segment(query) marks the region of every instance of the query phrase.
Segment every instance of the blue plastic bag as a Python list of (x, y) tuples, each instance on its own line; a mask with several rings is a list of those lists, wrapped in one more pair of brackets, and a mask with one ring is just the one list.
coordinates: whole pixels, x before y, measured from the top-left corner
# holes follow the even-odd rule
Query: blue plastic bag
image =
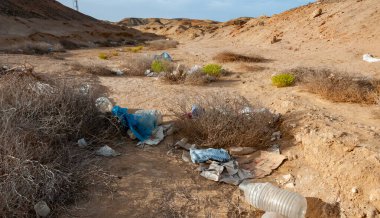
[(154, 129), (157, 127), (157, 122), (156, 117), (152, 114), (146, 113), (145, 115), (144, 113), (138, 114), (129, 114), (127, 108), (122, 108), (118, 106), (114, 106), (112, 110), (112, 114), (117, 117), (120, 121), (122, 126), (127, 129), (130, 129), (133, 133), (140, 141), (144, 141), (150, 138)]
[(205, 162), (209, 160), (214, 160), (220, 162), (228, 162), (231, 158), (227, 151), (223, 149), (214, 149), (211, 148), (207, 149), (190, 149), (190, 155), (193, 163), (201, 163)]

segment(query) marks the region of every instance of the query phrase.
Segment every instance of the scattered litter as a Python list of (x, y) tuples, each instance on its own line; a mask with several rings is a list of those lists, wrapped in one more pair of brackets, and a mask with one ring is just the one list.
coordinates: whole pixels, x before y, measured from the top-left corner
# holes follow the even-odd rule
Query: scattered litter
[(40, 82), (36, 82), (34, 85), (30, 84), (29, 85), (32, 90), (38, 94), (53, 94), (55, 90), (51, 85), (44, 83)]
[(380, 62), (380, 58), (375, 58), (373, 55), (369, 54), (364, 54), (363, 56), (363, 60), (370, 63)]
[(90, 85), (88, 84), (84, 84), (86, 85), (82, 85), (79, 89), (79, 92), (84, 95), (88, 95), (90, 90)]
[(171, 61), (169, 62), (173, 61), (172, 57), (168, 54), (170, 53), (164, 52), (160, 55), (155, 55), (154, 58), (156, 60), (160, 60)]
[(196, 149), (196, 145), (195, 144), (191, 144), (187, 143), (188, 141), (188, 139), (187, 138), (183, 138), (174, 145), (175, 147), (175, 148), (179, 149), (177, 148), (182, 148), (189, 151), (191, 149)]
[(148, 69), (149, 70), (146, 70), (144, 74), (146, 75), (144, 76), (151, 77), (158, 77), (159, 74)]
[(254, 113), (254, 109), (251, 107), (245, 107), (239, 112), (242, 114), (249, 114)]
[(122, 108), (118, 106), (114, 106), (112, 110), (112, 114), (118, 118), (120, 120), (121, 124), (125, 129), (126, 130), (130, 129), (135, 136), (141, 141), (144, 141), (150, 138), (150, 137), (157, 126), (157, 122), (155, 114), (147, 113), (133, 114), (129, 114), (127, 108)]
[(294, 176), (290, 174), (287, 174), (282, 176), (278, 179), (276, 179), (277, 183), (282, 186), (289, 189), (293, 189), (295, 186), (295, 180)]
[(115, 157), (120, 155), (121, 154), (117, 152), (108, 146), (106, 145), (102, 147), (96, 151), (96, 154), (100, 156), (111, 157)]
[(190, 153), (187, 151), (183, 151), (182, 156), (183, 161), (188, 162), (192, 161), (191, 160)]
[(244, 193), (246, 201), (255, 207), (264, 211), (273, 212), (280, 214), (286, 217), (299, 218), (304, 218), (306, 214), (307, 208), (307, 202), (306, 198), (301, 195), (297, 193), (282, 189), (279, 188), (269, 183), (254, 183), (244, 182), (239, 185), (239, 187)]
[(202, 67), (198, 65), (196, 65), (192, 67), (187, 71), (188, 76), (189, 75), (193, 74), (202, 70)]
[(77, 141), (79, 142), (77, 142), (79, 147), (82, 148), (89, 146), (88, 145), (88, 144), (84, 138), (82, 138)]
[(230, 156), (226, 150), (222, 149), (216, 149), (211, 148), (207, 149), (190, 149), (190, 153), (191, 157), (193, 163), (201, 163), (205, 162), (209, 160), (214, 160), (220, 162), (226, 162), (230, 160)]
[(34, 205), (34, 209), (36, 213), (37, 217), (46, 217), (50, 214), (51, 210), (45, 201), (39, 201), (38, 203)]
[(139, 110), (135, 112), (135, 114), (139, 114), (143, 115), (145, 114), (155, 117), (156, 121), (155, 125), (158, 126), (162, 124), (163, 122), (163, 118), (161, 112), (157, 110)]
[(120, 76), (124, 75), (124, 72), (122, 70), (118, 69), (112, 71), (118, 76)]
[(203, 113), (204, 115), (205, 110), (201, 107), (198, 105), (192, 105), (191, 112), (191, 114), (192, 118), (196, 118), (202, 115)]
[(267, 151), (271, 152), (272, 153), (281, 154), (280, 150), (280, 146), (281, 145), (276, 144), (272, 145), (270, 148), (269, 147)]
[(104, 97), (101, 97), (97, 99), (95, 105), (96, 103), (96, 106), (100, 112), (104, 113), (111, 112), (113, 106), (111, 102), (108, 98)]
[(274, 132), (271, 137), (271, 141), (273, 141), (280, 140), (282, 135), (280, 131), (276, 131), (278, 132)]
[(165, 134), (167, 130), (171, 128), (171, 124), (167, 124), (169, 125), (165, 125), (159, 126), (153, 130), (151, 137), (145, 140), (140, 142), (137, 144), (138, 146), (151, 145), (157, 145), (164, 139), (166, 134)]
[(200, 175), (210, 180), (220, 182), (224, 182), (228, 184), (238, 185), (243, 181), (247, 179), (253, 178), (253, 176), (249, 171), (241, 169), (239, 169), (238, 163), (234, 160), (224, 163), (218, 163), (220, 162), (213, 161), (207, 169), (203, 169), (203, 170)]
[(252, 147), (232, 147), (230, 148), (229, 149), (230, 154), (234, 156), (237, 155), (235, 156), (247, 155), (252, 153), (258, 150)]
[(250, 155), (239, 157), (237, 157), (237, 160), (242, 169), (244, 169), (248, 170), (254, 175), (256, 179), (265, 177), (266, 176), (271, 174), (273, 170), (278, 168), (283, 162), (286, 158), (286, 156), (277, 153), (264, 151), (258, 151)]

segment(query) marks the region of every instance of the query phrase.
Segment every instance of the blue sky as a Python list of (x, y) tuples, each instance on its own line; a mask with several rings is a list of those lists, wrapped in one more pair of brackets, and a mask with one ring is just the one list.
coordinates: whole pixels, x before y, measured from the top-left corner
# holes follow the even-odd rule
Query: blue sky
[[(263, 15), (272, 15), (314, 1), (312, 0), (79, 0), (80, 11), (84, 13), (99, 19), (114, 21), (118, 21), (124, 18), (129, 17), (149, 18), (153, 17), (166, 18), (187, 18), (208, 19), (220, 21), (224, 21), (239, 17), (255, 17)], [(73, 5), (72, 0), (57, 0), (71, 8)]]

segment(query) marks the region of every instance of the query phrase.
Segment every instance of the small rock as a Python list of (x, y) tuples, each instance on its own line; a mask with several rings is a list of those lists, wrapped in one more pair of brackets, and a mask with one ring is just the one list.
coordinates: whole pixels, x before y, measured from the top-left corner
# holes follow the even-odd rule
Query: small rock
[(318, 16), (322, 15), (322, 10), (323, 9), (319, 8), (313, 12), (311, 17), (314, 18), (318, 17)]
[(34, 209), (37, 215), (37, 216), (46, 217), (48, 216), (51, 211), (46, 202), (44, 201), (39, 201), (38, 203), (34, 205)]
[(275, 132), (274, 132), (271, 137), (271, 141), (275, 141), (281, 139), (281, 132), (279, 131)]
[(358, 193), (358, 188), (357, 187), (353, 187), (351, 190), (351, 192), (355, 194)]

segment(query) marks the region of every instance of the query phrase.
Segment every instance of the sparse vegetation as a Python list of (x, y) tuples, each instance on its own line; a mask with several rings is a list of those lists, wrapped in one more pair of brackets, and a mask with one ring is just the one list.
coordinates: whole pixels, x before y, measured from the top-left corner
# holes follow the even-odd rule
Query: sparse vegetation
[(157, 73), (166, 72), (172, 72), (174, 68), (173, 64), (171, 62), (163, 60), (154, 60), (151, 65), (151, 69), (152, 71)]
[(82, 73), (91, 74), (99, 76), (116, 76), (116, 73), (107, 67), (106, 66), (94, 64), (90, 65), (85, 65), (77, 63), (72, 65), (72, 70), (82, 72)]
[(279, 74), (272, 76), (271, 80), (273, 85), (279, 87), (287, 87), (293, 85), (295, 80), (295, 76), (289, 73), (282, 73), (280, 74)]
[(218, 77), (221, 76), (222, 72), (222, 66), (217, 64), (209, 64), (205, 65), (202, 69), (202, 72), (210, 76)]
[(298, 82), (310, 92), (320, 95), (327, 99), (337, 102), (349, 102), (353, 103), (376, 104), (379, 102), (380, 94), (380, 81), (368, 78), (359, 77), (355, 77), (343, 72), (335, 71), (328, 69), (297, 68), (290, 71), (296, 76)]
[[(198, 145), (203, 147), (224, 148), (232, 146), (244, 146), (255, 147), (266, 146), (266, 144), (277, 127), (277, 121), (274, 115), (267, 110), (260, 110), (244, 113), (244, 109), (248, 107), (255, 108), (250, 105), (248, 101), (242, 97), (220, 94), (209, 94), (205, 96), (199, 96), (195, 97), (187, 96), (177, 100), (169, 106), (169, 110), (173, 112), (176, 118), (176, 124), (180, 131), (181, 136), (186, 137)], [(187, 114), (191, 111), (192, 105), (197, 105), (199, 111), (197, 117), (189, 118)]]
[(99, 53), (98, 57), (103, 60), (108, 60), (110, 58), (108, 54), (102, 52), (100, 53)]
[(216, 80), (216, 78), (212, 76), (207, 75), (200, 71), (196, 71), (198, 72), (195, 72), (186, 76), (185, 81), (186, 84), (193, 85), (202, 85), (210, 83)]
[(143, 50), (144, 48), (144, 46), (137, 46), (133, 47), (127, 48), (127, 51), (134, 52), (132, 53), (137, 53)]
[(251, 56), (239, 54), (232, 52), (225, 51), (225, 52), (220, 53), (214, 57), (214, 61), (215, 60), (222, 63), (229, 62), (256, 62), (254, 63), (264, 62), (268, 61), (268, 60), (260, 56), (254, 55), (249, 55)]
[(98, 112), (94, 104), (98, 92), (95, 87), (87, 94), (81, 94), (79, 90), (81, 83), (75, 79), (68, 81), (63, 81), (56, 78), (51, 79), (46, 76), (42, 77), (33, 73), (31, 68), (16, 68), (0, 76), (0, 123), (1, 127), (0, 148), (0, 214), (5, 217), (34, 217), (33, 205), (41, 200), (45, 200), (53, 212), (49, 216), (55, 217), (68, 204), (75, 202), (86, 194), (86, 190), (92, 183), (98, 185), (112, 181), (109, 176), (94, 166), (94, 159), (90, 151), (78, 148), (76, 141), (83, 136), (88, 141), (94, 143), (105, 143), (107, 139), (117, 137), (118, 131), (109, 119)]
[(149, 48), (153, 50), (163, 50), (172, 48), (176, 48), (179, 43), (177, 41), (173, 40), (156, 40), (148, 42)]
[(5, 51), (9, 53), (23, 54), (40, 55), (48, 54), (54, 52), (63, 52), (65, 51), (64, 47), (60, 44), (51, 44), (44, 42), (24, 42), (26, 43), (10, 46), (2, 49), (0, 50)]
[(151, 68), (153, 60), (153, 58), (146, 56), (142, 56), (136, 55), (138, 56), (134, 56), (130, 59), (126, 60), (122, 67), (125, 74), (131, 76), (144, 76), (145, 71)]

